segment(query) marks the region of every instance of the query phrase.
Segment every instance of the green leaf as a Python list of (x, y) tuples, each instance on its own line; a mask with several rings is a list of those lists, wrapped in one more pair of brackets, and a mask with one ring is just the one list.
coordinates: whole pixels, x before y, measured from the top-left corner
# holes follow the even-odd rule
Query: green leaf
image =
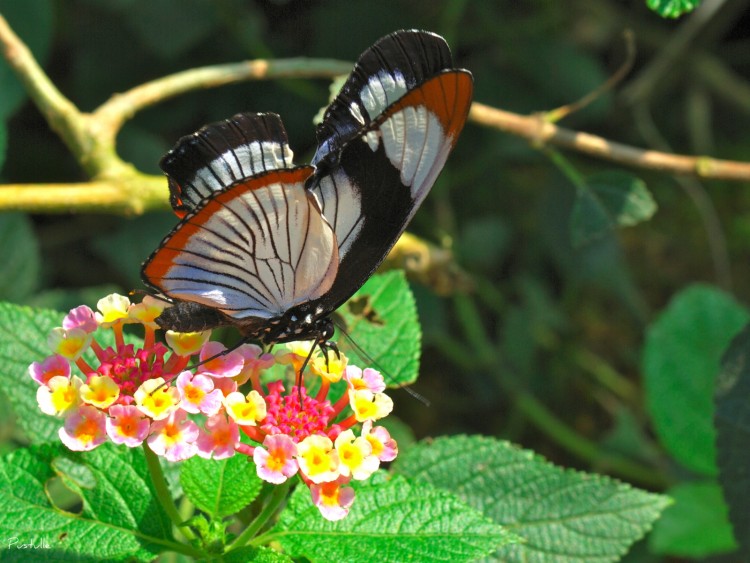
[(30, 220), (24, 213), (5, 213), (0, 216), (0, 265), (0, 299), (17, 302), (32, 294), (37, 287), (40, 268), (40, 254), (35, 233)]
[(292, 563), (293, 560), (287, 556), (270, 548), (246, 546), (227, 553), (218, 558), (209, 560), (224, 563)]
[[(37, 60), (41, 65), (46, 59), (51, 43), (54, 19), (52, 0), (0, 0), (0, 11), (14, 31), (29, 48)], [(0, 57), (0, 83), (2, 90), (0, 97), (0, 121), (16, 111), (26, 96), (25, 90), (3, 57)]]
[(714, 410), (712, 399), (715, 379), (719, 372), (721, 356), (733, 337), (748, 320), (748, 313), (732, 297), (717, 289), (706, 285), (697, 285), (684, 290), (673, 299), (667, 308), (647, 331), (643, 360), (643, 371), (647, 406), (659, 439), (675, 459), (691, 470), (710, 476), (716, 475), (715, 431), (712, 425)]
[(701, 0), (646, 0), (647, 6), (652, 10), (656, 12), (663, 17), (668, 18), (677, 18), (684, 14), (692, 11), (699, 6)]
[(727, 514), (727, 508), (722, 497), (722, 493), (718, 483), (712, 481), (677, 484), (665, 493), (674, 500), (674, 504), (666, 509), (649, 537), (649, 546), (654, 553), (682, 557), (702, 557), (714, 554), (731, 551), (736, 548)]
[(246, 506), (255, 499), (261, 488), (262, 482), (257, 476), (254, 465), (248, 462), (247, 456), (238, 455), (222, 460), (209, 460), (198, 457), (191, 458), (182, 464), (180, 479), (185, 494), (195, 505), (213, 518), (220, 518), (234, 514)]
[(589, 176), (579, 188), (570, 221), (573, 246), (579, 246), (603, 236), (619, 227), (632, 226), (651, 218), (656, 211), (657, 206), (651, 194), (643, 181), (628, 173), (616, 171), (608, 171)]
[[(30, 378), (27, 371), (29, 365), (35, 361), (39, 362), (51, 354), (46, 342), (49, 332), (62, 324), (64, 314), (59, 312), (19, 306), (0, 302), (0, 360), (4, 366), (0, 373), (0, 392), (6, 396), (18, 418), (18, 423), (32, 443), (40, 443), (58, 440), (58, 431), (62, 424), (62, 420), (45, 414), (40, 411), (36, 400), (37, 383)], [(100, 329), (95, 335), (96, 340), (105, 348), (114, 344), (114, 337), (112, 331)], [(89, 350), (83, 355), (90, 365), (97, 365), (94, 352)], [(126, 334), (126, 342), (138, 343), (139, 338)], [(82, 375), (76, 366), (72, 373)]]
[(355, 561), (359, 563), (414, 560), (419, 561), (449, 562), (472, 561), (489, 554), (501, 546), (519, 539), (450, 495), (425, 483), (412, 483), (397, 475), (388, 481), (376, 477), (367, 483), (356, 487), (356, 497), (350, 513), (342, 520), (334, 522), (324, 519), (311, 501), (309, 489), (303, 486), (297, 487), (286, 510), (281, 514), (278, 524), (270, 533), (291, 557), (305, 557), (312, 561)]
[[(70, 453), (62, 446), (42, 445), (16, 451), (0, 460), (0, 534), (3, 538), (18, 537), (22, 543), (45, 542), (50, 549), (39, 551), (36, 555), (59, 560), (127, 560), (151, 561), (159, 552), (177, 547), (171, 535), (171, 523), (155, 499), (142, 451), (104, 445), (84, 455)], [(81, 513), (63, 511), (52, 503), (47, 493), (47, 484), (58, 473), (63, 482), (84, 499)], [(9, 550), (2, 555), (20, 561), (28, 561), (29, 553), (22, 550)]]
[[(345, 304), (336, 312), (344, 318), (347, 333), (351, 338), (377, 365), (370, 366), (384, 371), (384, 375), (389, 386), (405, 385), (415, 381), (418, 374), (421, 345), (421, 331), (418, 320), (414, 298), (402, 271), (393, 271), (371, 277), (365, 285)], [(341, 347), (347, 350), (348, 343)], [(362, 358), (363, 362), (368, 362), (368, 358)]]
[(0, 391), (6, 396), (18, 418), (18, 423), (31, 441), (37, 443), (58, 440), (58, 429), (63, 425), (61, 420), (44, 414), (39, 410), (36, 399), (38, 384), (29, 377), (27, 370), (32, 361), (41, 361), (51, 353), (46, 343), (48, 333), (55, 327), (61, 325), (63, 314), (54, 311), (36, 310), (0, 302), (0, 359), (4, 367), (0, 372)]
[(741, 547), (741, 553), (744, 559), (750, 559), (750, 480), (750, 410), (750, 325), (746, 327), (734, 340), (722, 360), (722, 369), (717, 380), (715, 401), (716, 409), (715, 421), (717, 436), (719, 478), (729, 510), (729, 516), (735, 531), (734, 535)]
[(477, 436), (458, 436), (437, 439), (433, 442), (419, 444), (398, 457), (393, 471), (447, 490), (507, 529), (524, 538), (525, 542), (506, 546), (494, 555), (496, 560), (526, 562), (563, 561), (568, 562), (615, 561), (646, 533), (669, 501), (666, 497), (642, 491), (607, 477), (565, 470), (555, 466), (533, 453), (494, 439)]

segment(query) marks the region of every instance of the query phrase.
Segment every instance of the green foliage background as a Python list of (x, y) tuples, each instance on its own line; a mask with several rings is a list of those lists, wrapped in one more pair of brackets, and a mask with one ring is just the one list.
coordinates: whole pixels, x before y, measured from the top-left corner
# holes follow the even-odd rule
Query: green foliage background
[[(685, 553), (673, 548), (684, 544), (685, 512), (676, 514), (650, 543), (654, 552), (694, 556), (734, 549), (716, 479), (710, 398), (721, 352), (748, 318), (740, 303), (750, 303), (748, 184), (681, 180), (662, 173), (630, 170), (628, 176), (610, 164), (566, 152), (567, 163), (584, 181), (578, 185), (544, 152), (517, 138), (469, 124), (435, 187), (409, 230), (452, 249), (472, 285), (441, 297), (425, 286), (413, 285), (423, 329), (421, 372), (414, 389), (432, 402), (428, 408), (407, 394), (396, 394), (396, 412), (416, 438), (462, 433), (492, 435), (524, 446), (565, 467), (611, 473), (641, 487), (673, 491), (683, 507), (710, 507), (721, 530)], [(601, 84), (624, 61), (623, 28), (633, 28), (638, 51), (636, 66), (618, 88), (562, 123), (636, 146), (744, 160), (750, 152), (750, 84), (750, 13), (745, 2), (732, 1), (674, 55), (667, 66), (654, 68), (687, 20), (662, 19), (650, 6), (673, 18), (697, 3), (591, 0), (514, 2), (469, 0), (371, 1), (117, 0), (0, 0), (0, 9), (62, 91), (84, 110), (92, 109), (114, 94), (156, 77), (197, 66), (250, 59), (307, 56), (352, 60), (377, 38), (399, 28), (426, 28), (447, 37), (457, 63), (475, 74), (475, 100), (520, 114), (542, 111), (575, 101)], [(108, 291), (140, 288), (139, 265), (176, 221), (169, 212), (137, 217), (0, 214), (0, 298), (17, 303), (63, 309), (94, 301)], [(239, 84), (180, 96), (138, 114), (118, 136), (119, 154), (145, 172), (159, 173), (157, 162), (179, 136), (240, 111), (275, 111), (285, 122), (298, 163), (308, 161), (316, 148), (312, 118), (329, 99), (327, 81), (290, 80)], [(80, 169), (4, 66), (0, 66), (0, 180), (4, 183), (83, 181)], [(0, 431), (5, 451), (24, 443), (23, 424), (3, 414)], [(627, 197), (612, 196), (611, 179), (631, 186)], [(697, 281), (712, 285), (693, 288), (666, 308), (674, 296)], [(613, 226), (646, 221), (615, 233)], [(720, 234), (710, 229), (715, 214)], [(694, 397), (697, 411), (684, 407)]]

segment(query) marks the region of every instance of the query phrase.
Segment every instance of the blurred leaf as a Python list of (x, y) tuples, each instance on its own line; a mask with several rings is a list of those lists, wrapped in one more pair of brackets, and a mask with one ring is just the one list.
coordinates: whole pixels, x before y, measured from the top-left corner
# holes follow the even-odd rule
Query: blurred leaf
[(359, 563), (407, 560), (445, 562), (473, 561), (489, 554), (500, 546), (519, 540), (515, 536), (487, 519), (452, 496), (426, 483), (411, 483), (399, 475), (388, 481), (375, 479), (356, 487), (356, 497), (350, 513), (344, 519), (334, 522), (324, 519), (311, 501), (308, 488), (300, 486), (295, 490), (287, 507), (281, 514), (277, 526), (270, 531), (291, 557), (306, 557), (313, 561), (355, 561)]
[[(5, 538), (18, 537), (22, 543), (48, 544), (43, 560), (117, 560), (150, 561), (173, 542), (170, 522), (159, 503), (154, 500), (154, 493), (141, 449), (115, 448), (105, 444), (83, 456), (69, 452), (61, 445), (43, 445), (17, 451), (0, 460), (0, 533)], [(84, 499), (81, 513), (65, 512), (54, 505), (47, 494), (46, 484), (59, 473), (66, 485)], [(74, 475), (65, 473), (65, 468), (74, 466), (60, 462), (66, 459), (74, 460), (76, 465), (85, 467), (93, 481), (85, 484)], [(3, 553), (3, 561), (30, 561), (28, 550), (10, 549)]]
[[(421, 331), (417, 317), (415, 302), (403, 272), (398, 270), (372, 276), (337, 312), (345, 319), (345, 329), (349, 336), (370, 358), (362, 358), (366, 363), (371, 359), (376, 363), (371, 366), (384, 371), (387, 383), (392, 386), (399, 386), (414, 382), (418, 376), (419, 360), (421, 348)], [(350, 346), (344, 338), (339, 337), (343, 350)]]
[(491, 271), (497, 268), (507, 252), (511, 238), (511, 231), (507, 223), (496, 217), (484, 218), (480, 217), (473, 220), (467, 224), (459, 238), (456, 251), (462, 262), (472, 269), (483, 271)]
[[(52, 0), (0, 0), (0, 11), (16, 34), (29, 48), (39, 63), (43, 65), (49, 51), (52, 37), (54, 13)], [(2, 90), (0, 97), (0, 121), (4, 119), (16, 111), (26, 96), (25, 90), (14, 73), (2, 57), (0, 57), (0, 86)]]
[[(157, 247), (162, 240), (178, 222), (177, 218), (171, 213), (163, 213), (152, 213), (132, 219), (122, 219), (112, 234), (101, 236), (92, 241), (92, 247), (96, 254), (111, 265), (124, 276), (132, 288), (143, 288), (140, 276), (141, 265)], [(165, 198), (166, 196), (166, 182), (165, 184)]]
[[(607, 80), (607, 73), (601, 62), (590, 52), (584, 50), (562, 37), (551, 35), (545, 35), (543, 40), (535, 33), (528, 38), (514, 41), (514, 50), (504, 55), (511, 58), (514, 68), (527, 82), (525, 91), (519, 91), (512, 93), (513, 106), (508, 109), (524, 113), (537, 112), (544, 109), (571, 103), (590, 93)], [(605, 93), (588, 106), (569, 116), (568, 122), (577, 127), (586, 122), (605, 115), (612, 99), (611, 94)], [(512, 84), (503, 88), (512, 88)]]
[(564, 561), (568, 562), (615, 561), (635, 542), (647, 532), (669, 501), (667, 497), (645, 492), (607, 477), (570, 471), (555, 466), (530, 451), (520, 449), (506, 442), (478, 436), (440, 437), (433, 442), (417, 445), (398, 457), (394, 466), (394, 472), (430, 483), (450, 492), (523, 538), (524, 542), (508, 546), (495, 553), (493, 561)]
[(178, 10), (172, 2), (120, 2), (116, 4), (124, 20), (138, 35), (141, 41), (155, 54), (163, 59), (174, 59), (194, 47), (200, 42), (210, 37), (219, 22), (214, 4), (203, 0), (181, 0)]
[(674, 500), (674, 504), (666, 509), (649, 536), (649, 544), (653, 552), (658, 554), (687, 557), (704, 557), (709, 555), (732, 551), (736, 547), (721, 490), (717, 482), (694, 482), (678, 484), (665, 493)]
[(187, 497), (199, 508), (213, 518), (218, 519), (234, 514), (252, 502), (260, 491), (262, 482), (254, 470), (254, 465), (248, 462), (248, 457), (241, 455), (236, 455), (224, 460), (209, 460), (196, 456), (184, 462), (181, 466), (180, 481)]
[(38, 292), (26, 299), (23, 304), (40, 309), (52, 309), (58, 311), (67, 311), (80, 305), (85, 304), (95, 310), (98, 301), (105, 296), (114, 293), (123, 291), (119, 286), (113, 284), (107, 285), (80, 288), (74, 289), (50, 289)]
[(0, 265), (0, 299), (17, 302), (22, 300), (34, 292), (37, 286), (40, 268), (40, 254), (35, 233), (31, 222), (27, 216), (21, 213), (2, 213), (0, 217)]
[(572, 213), (571, 226), (573, 245), (580, 246), (620, 227), (631, 226), (651, 218), (656, 211), (657, 206), (645, 183), (636, 177), (627, 173), (615, 171), (609, 171), (592, 175), (587, 178), (584, 185), (579, 189)]
[(647, 406), (659, 439), (674, 458), (688, 468), (705, 475), (716, 475), (715, 431), (712, 425), (714, 410), (712, 401), (715, 380), (720, 368), (720, 359), (731, 340), (748, 320), (748, 313), (729, 295), (711, 286), (695, 285), (679, 293), (647, 331), (643, 360), (643, 369)]
[(128, 122), (117, 137), (117, 145), (120, 157), (133, 165), (141, 172), (158, 175), (162, 174), (158, 164), (160, 159), (171, 147), (160, 136), (136, 126)]
[(700, 0), (646, 0), (647, 6), (652, 10), (656, 12), (663, 17), (668, 18), (676, 18), (697, 8), (700, 4)]
[(750, 410), (750, 326), (746, 326), (744, 330), (733, 340), (722, 361), (722, 368), (716, 384), (716, 422), (719, 478), (729, 510), (730, 519), (734, 528), (734, 535), (741, 547), (741, 552), (745, 559), (750, 559), (750, 480)]

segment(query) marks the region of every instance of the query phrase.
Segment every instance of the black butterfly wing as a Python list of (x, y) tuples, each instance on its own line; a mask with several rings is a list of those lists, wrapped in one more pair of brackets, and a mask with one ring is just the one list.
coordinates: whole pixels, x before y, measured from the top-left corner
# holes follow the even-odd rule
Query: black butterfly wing
[(402, 31), (383, 38), (361, 56), (341, 92), (329, 107), (319, 128), (319, 148), (312, 163), (318, 168), (308, 187), (319, 201), (323, 213), (333, 227), (339, 244), (339, 272), (331, 289), (320, 299), (327, 310), (334, 310), (362, 285), (382, 261), (401, 234), (432, 186), (457, 140), (468, 114), (473, 88), (472, 76), (468, 71), (453, 68), (448, 46), (441, 37), (427, 32)]
[(293, 167), (293, 154), (289, 146), (285, 129), (279, 116), (272, 113), (242, 113), (220, 122), (209, 124), (192, 134), (181, 138), (171, 150), (160, 160), (160, 166), (168, 177), (171, 205), (180, 218), (195, 209), (202, 200), (237, 183), (269, 171)]

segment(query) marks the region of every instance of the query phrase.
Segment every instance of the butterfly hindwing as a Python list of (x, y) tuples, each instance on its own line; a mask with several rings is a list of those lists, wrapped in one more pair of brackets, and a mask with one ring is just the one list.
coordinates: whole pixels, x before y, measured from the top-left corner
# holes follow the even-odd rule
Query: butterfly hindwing
[(278, 115), (271, 113), (248, 114), (243, 113), (226, 120), (208, 125), (190, 135), (181, 138), (159, 163), (169, 180), (170, 202), (175, 212), (181, 217), (195, 209), (202, 200), (215, 192), (221, 191), (252, 176), (273, 170), (292, 167), (293, 154), (289, 146), (285, 129)]
[(236, 324), (248, 319), (269, 319), (281, 316), (293, 306), (317, 299), (331, 287), (338, 268), (338, 252), (334, 232), (321, 213), (315, 200), (305, 188), (305, 181), (311, 173), (310, 167), (275, 170), (252, 177), (206, 199), (184, 218), (146, 262), (141, 272), (148, 283), (174, 300), (191, 302), (218, 310)]

